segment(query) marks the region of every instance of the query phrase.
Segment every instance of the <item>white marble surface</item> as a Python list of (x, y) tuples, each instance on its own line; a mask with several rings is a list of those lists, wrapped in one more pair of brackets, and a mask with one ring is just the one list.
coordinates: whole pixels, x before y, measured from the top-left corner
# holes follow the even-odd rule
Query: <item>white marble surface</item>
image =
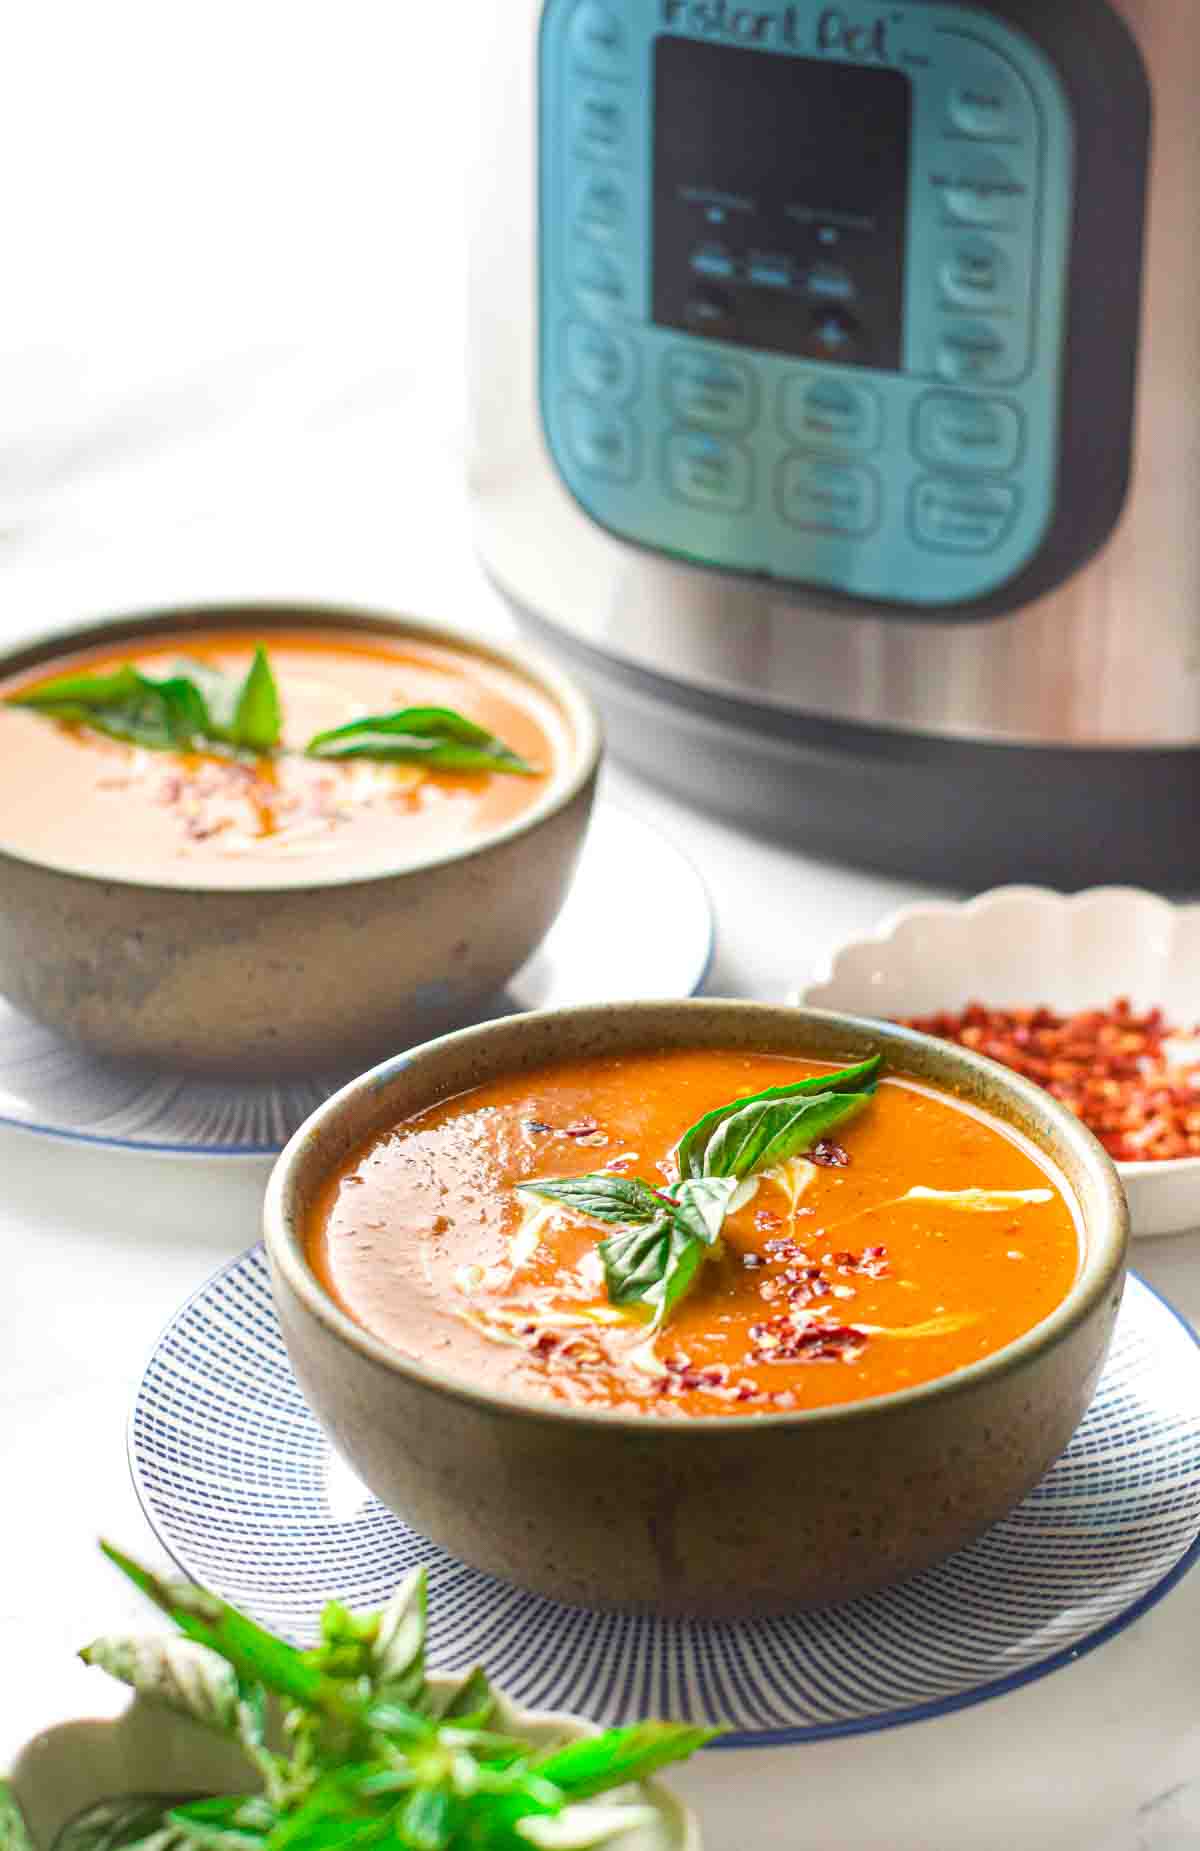
[[(375, 601), (505, 629), (508, 619), (473, 565), (461, 489), (463, 244), (459, 200), (472, 80), (467, 7), (419, 10), (392, 0), (348, 0), (336, 9), (274, 0), (212, 0), (200, 11), (118, 0), (97, 8), (46, 0), (9, 15), (0, 78), (0, 151), (6, 173), (4, 294), (0, 300), (0, 633), (155, 601), (252, 594)], [(0, 1761), (43, 1721), (107, 1702), (101, 1679), (70, 1659), (87, 1636), (136, 1612), (94, 1552), (97, 1532), (157, 1554), (128, 1484), (124, 1428), (131, 1392), (159, 1328), (184, 1296), (253, 1237), (264, 1166), (253, 1159), (224, 1167), (99, 1152), (7, 1131), (0, 1146)], [(702, 1810), (712, 1851), (1181, 1851), (1200, 1844), (1200, 1704), (1195, 1675), (1200, 1577), (1190, 1577), (1134, 1627), (1072, 1667), (1000, 1700), (930, 1723), (801, 1749), (702, 1758), (679, 1777)], [(835, 944), (926, 889), (840, 870), (744, 837), (613, 771), (611, 793), (668, 829), (706, 871), (719, 913), (712, 992), (777, 998)], [(1200, 1247), (1186, 1239), (1141, 1246), (1136, 1263), (1194, 1319), (1200, 1316)]]

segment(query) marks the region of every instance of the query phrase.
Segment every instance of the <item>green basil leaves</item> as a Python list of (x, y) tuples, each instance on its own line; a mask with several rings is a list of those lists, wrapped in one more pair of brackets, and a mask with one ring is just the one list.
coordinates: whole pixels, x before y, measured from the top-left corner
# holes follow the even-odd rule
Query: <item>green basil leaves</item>
[(305, 749), (307, 756), (332, 759), (365, 758), (379, 761), (416, 764), (442, 770), (501, 772), (534, 776), (537, 770), (496, 736), (451, 709), (415, 706), (385, 715), (365, 717), (314, 736)]
[[(69, 1851), (285, 1851), (347, 1851), (350, 1844), (393, 1851), (529, 1851), (530, 1846), (599, 1847), (652, 1817), (636, 1795), (595, 1799), (646, 1778), (704, 1745), (716, 1731), (653, 1721), (609, 1730), (575, 1743), (540, 1748), (512, 1733), (483, 1671), (473, 1671), (447, 1694), (430, 1684), (425, 1670), (426, 1586), (424, 1569), (409, 1574), (382, 1612), (357, 1616), (335, 1601), (326, 1604), (317, 1645), (301, 1652), (189, 1582), (164, 1581), (107, 1546), (108, 1557), (188, 1635), (185, 1639), (108, 1639), (88, 1648), (83, 1657), (236, 1743), (262, 1784), (259, 1793), (208, 1798), (108, 1801), (80, 1820)], [(20, 1814), (0, 1782), (0, 1851), (30, 1851)], [(269, 1745), (259, 1724), (269, 1696), (288, 1713), (281, 1747)]]
[(31, 708), (54, 719), (84, 724), (110, 737), (152, 749), (192, 751), (214, 743), (257, 753), (269, 752), (279, 742), (281, 719), (279, 695), (265, 650), (259, 645), (246, 676), (238, 682), (201, 663), (181, 662), (173, 674), (158, 679), (128, 664), (111, 673), (99, 675), (75, 674), (57, 677), (25, 693), (8, 697), (8, 704)]
[(745, 1180), (787, 1162), (865, 1108), (875, 1093), (881, 1057), (875, 1056), (846, 1069), (737, 1099), (707, 1113), (684, 1133), (675, 1153), (682, 1177), (670, 1188), (658, 1190), (640, 1178), (604, 1173), (541, 1180), (520, 1185), (521, 1191), (550, 1200), (589, 1219), (618, 1224), (619, 1231), (598, 1243), (609, 1301), (618, 1306), (640, 1304), (652, 1312), (652, 1329), (659, 1329), (694, 1283), (706, 1258), (718, 1247), (722, 1227)]
[(772, 1167), (804, 1150), (863, 1107), (874, 1094), (882, 1057), (874, 1056), (851, 1067), (734, 1100), (705, 1114), (686, 1131), (675, 1152), (682, 1177), (706, 1174), (746, 1176)]
[[(33, 709), (55, 719), (85, 725), (112, 738), (151, 749), (191, 751), (214, 745), (263, 756), (280, 746), (283, 704), (266, 651), (260, 644), (244, 678), (239, 681), (200, 661), (182, 660), (170, 676), (156, 678), (128, 664), (108, 674), (68, 674), (43, 683), (27, 692), (7, 697), (7, 704)], [(305, 757), (333, 760), (362, 759), (420, 765), (432, 770), (537, 775), (538, 770), (495, 735), (452, 709), (412, 706), (387, 714), (365, 717), (315, 735), (304, 748)]]

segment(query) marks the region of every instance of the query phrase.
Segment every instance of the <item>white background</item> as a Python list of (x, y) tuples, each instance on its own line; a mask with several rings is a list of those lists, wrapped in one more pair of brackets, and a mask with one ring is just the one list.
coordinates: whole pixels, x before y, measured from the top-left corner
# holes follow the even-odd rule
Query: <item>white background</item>
[[(372, 601), (503, 631), (508, 621), (473, 564), (461, 486), (465, 251), (462, 203), (473, 115), (472, 19), (487, 0), (340, 0), (336, 3), (5, 0), (0, 22), (0, 634), (151, 603), (227, 595), (301, 595)], [(169, 1313), (217, 1264), (253, 1239), (260, 1168), (216, 1169), (88, 1152), (8, 1132), (0, 1147), (0, 1762), (43, 1721), (104, 1702), (97, 1675), (71, 1665), (73, 1647), (134, 1611), (93, 1556), (97, 1530), (154, 1552), (127, 1483), (123, 1423), (144, 1356)], [(883, 1735), (795, 1750), (703, 1758), (679, 1778), (704, 1811), (710, 1851), (857, 1847), (886, 1851), (1179, 1851), (1200, 1844), (1200, 1804), (1175, 1788), (1200, 1767), (1200, 1691), (1195, 1672), (1200, 1586), (1187, 1582), (1134, 1628), (1073, 1668), (983, 1708)], [(922, 889), (823, 866), (699, 818), (614, 771), (608, 788), (669, 830), (702, 866), (716, 899), (720, 940), (712, 992), (779, 997), (828, 951)], [(1195, 1260), (1186, 1241), (1138, 1251), (1138, 1264), (1194, 1316), (1200, 1309)]]

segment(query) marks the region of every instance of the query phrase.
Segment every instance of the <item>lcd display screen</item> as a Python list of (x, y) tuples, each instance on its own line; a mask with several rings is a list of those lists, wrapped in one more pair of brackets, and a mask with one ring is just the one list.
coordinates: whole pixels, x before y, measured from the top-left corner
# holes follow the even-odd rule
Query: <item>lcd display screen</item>
[(838, 363), (894, 370), (900, 368), (911, 123), (911, 85), (903, 72), (704, 43), (662, 34), (655, 44), (653, 223), (653, 318), (658, 324), (758, 348)]

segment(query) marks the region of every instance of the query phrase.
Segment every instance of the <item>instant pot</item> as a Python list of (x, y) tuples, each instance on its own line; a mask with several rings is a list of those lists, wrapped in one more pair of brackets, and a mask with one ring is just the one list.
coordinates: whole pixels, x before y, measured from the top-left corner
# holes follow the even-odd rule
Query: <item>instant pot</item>
[(897, 5), (774, 0), (486, 0), (471, 288), (472, 506), (483, 562), (532, 631), (592, 683), (617, 754), (696, 801), (843, 859), (962, 882), (1033, 876), (1075, 886), (1114, 877), (1179, 887), (1200, 883), (1200, 39), (1192, 0), (909, 0)]

